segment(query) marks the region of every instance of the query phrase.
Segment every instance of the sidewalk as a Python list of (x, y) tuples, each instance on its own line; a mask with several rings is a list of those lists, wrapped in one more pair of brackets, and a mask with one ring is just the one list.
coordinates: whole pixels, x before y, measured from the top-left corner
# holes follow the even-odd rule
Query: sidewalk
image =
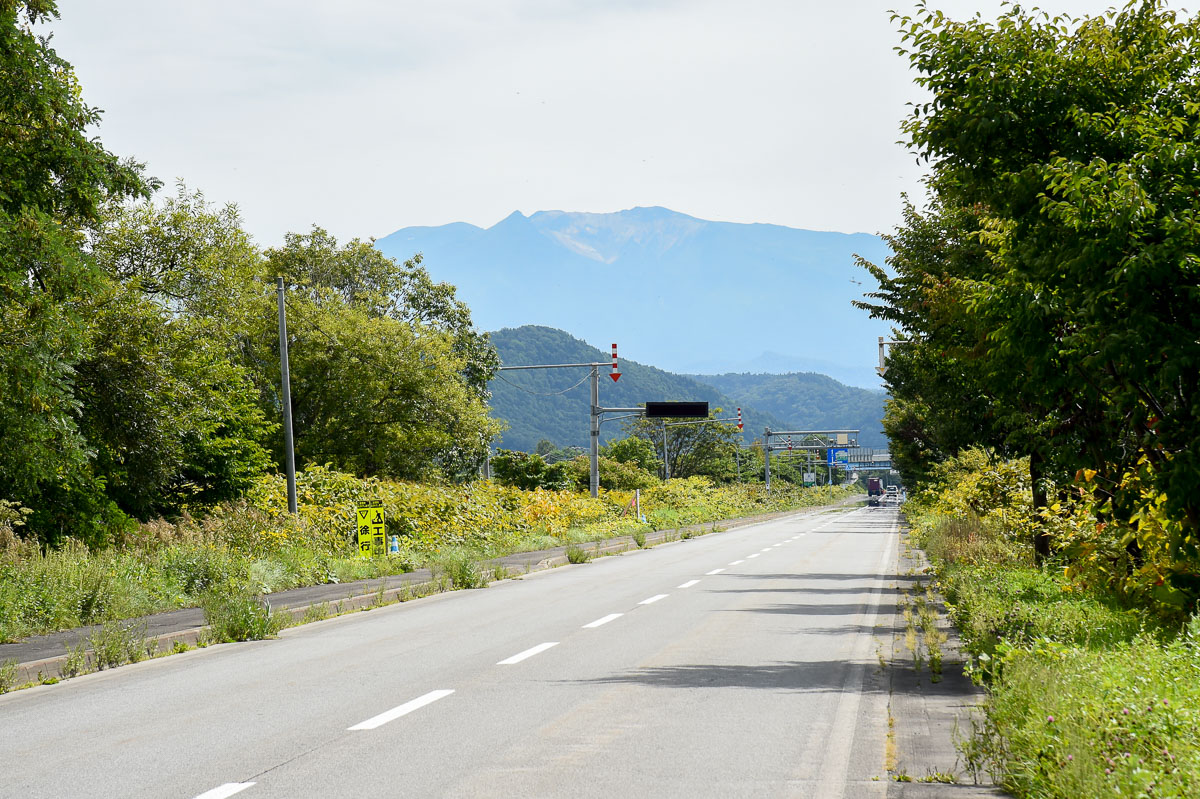
[[(265, 595), (273, 610), (286, 613), (293, 620), (301, 620), (311, 608), (324, 610), (333, 615), (398, 601), (434, 584), (434, 577), (428, 568), (402, 574), (338, 584), (327, 584), (286, 590)], [(60, 677), (71, 648), (86, 644), (103, 625), (94, 625), (27, 638), (17, 643), (0, 644), (0, 663), (17, 662), (15, 684), (19, 686)], [(177, 644), (191, 646), (196, 644), (206, 626), (203, 610), (197, 608), (187, 608), (129, 619), (122, 622), (144, 627), (147, 644), (156, 652), (170, 651)], [(766, 521), (784, 516), (817, 513), (855, 500), (835, 504), (693, 525), (675, 529), (654, 531), (646, 535), (646, 547), (677, 539), (684, 532), (703, 533), (717, 526), (728, 529)], [(488, 572), (499, 567), (514, 576), (568, 564), (565, 545), (549, 549), (514, 554), (486, 561), (483, 566)], [(638, 549), (632, 537), (624, 536), (583, 545), (590, 551), (602, 554), (612, 554)]]
[[(955, 745), (971, 733), (971, 711), (984, 699), (984, 691), (963, 672), (964, 660), (957, 632), (949, 621), (943, 599), (936, 594), (931, 606), (937, 611), (938, 630), (947, 637), (940, 647), (942, 654), (941, 674), (935, 677), (930, 668), (926, 650), (918, 632), (917, 651), (913, 652), (901, 602), (912, 602), (920, 587), (933, 582), (924, 554), (912, 546), (902, 522), (894, 575), (897, 603), (892, 632), (888, 674), (890, 739), (888, 799), (978, 799), (1009, 796), (991, 784), (986, 774), (978, 775), (981, 784), (975, 784)], [(898, 781), (899, 776), (912, 781)], [(939, 782), (951, 778), (953, 783)]]

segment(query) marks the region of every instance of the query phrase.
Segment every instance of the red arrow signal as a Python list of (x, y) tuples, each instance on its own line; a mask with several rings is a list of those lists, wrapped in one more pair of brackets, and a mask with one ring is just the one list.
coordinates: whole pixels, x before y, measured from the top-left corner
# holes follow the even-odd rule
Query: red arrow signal
[(617, 382), (621, 376), (621, 372), (614, 371), (609, 375), (615, 383)]

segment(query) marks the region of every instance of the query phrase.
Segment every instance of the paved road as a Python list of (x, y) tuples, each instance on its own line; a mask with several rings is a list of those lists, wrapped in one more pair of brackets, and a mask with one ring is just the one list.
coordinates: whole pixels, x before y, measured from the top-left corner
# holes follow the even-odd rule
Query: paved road
[(880, 654), (890, 636), (897, 519), (895, 508), (860, 508), (793, 517), (495, 584), (487, 590), (452, 593), (287, 630), (280, 640), (216, 647), (0, 696), (0, 797), (267, 797), (426, 796), (884, 797), (887, 697), (879, 671)]

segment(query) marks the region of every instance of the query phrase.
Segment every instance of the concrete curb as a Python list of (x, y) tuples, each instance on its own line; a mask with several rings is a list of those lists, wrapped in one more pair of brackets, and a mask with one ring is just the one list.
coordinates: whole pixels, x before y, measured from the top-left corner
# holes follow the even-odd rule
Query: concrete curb
[[(427, 568), (412, 572), (343, 585), (351, 587), (374, 582), (385, 586), (382, 590), (378, 587), (342, 598), (274, 609), (279, 613), (287, 615), (294, 624), (300, 622), (315, 609), (328, 609), (329, 613), (321, 618), (392, 604), (438, 592), (439, 584)], [(743, 527), (787, 516), (820, 512), (855, 500), (845, 500), (839, 503), (691, 525), (646, 533), (646, 548), (701, 535)], [(520, 553), (484, 561), (485, 569), (505, 568), (512, 577), (569, 564), (565, 545), (551, 549)], [(63, 644), (67, 651), (57, 656), (17, 663), (14, 688), (63, 678), (63, 668), (71, 657), (70, 644)], [(194, 625), (182, 629), (146, 638), (147, 651), (150, 656), (168, 654), (178, 645), (195, 646), (209, 629), (206, 625)], [(599, 556), (618, 554), (639, 550), (631, 535), (578, 545)], [(93, 649), (85, 648), (82, 652), (89, 667), (84, 673), (95, 672), (89, 665), (95, 661)], [(80, 628), (75, 645), (89, 642), (87, 631), (97, 627)], [(126, 620), (133, 625), (149, 617)], [(0, 665), (5, 661), (0, 654)]]
[[(888, 799), (974, 799), (978, 797), (1005, 797), (1009, 795), (993, 785), (981, 773), (977, 784), (962, 764), (956, 743), (971, 732), (971, 714), (986, 694), (965, 675), (961, 641), (947, 614), (943, 598), (936, 594), (931, 598), (938, 615), (937, 629), (947, 637), (942, 646), (942, 673), (936, 683), (928, 665), (919, 667), (906, 639), (906, 627), (899, 605), (903, 590), (920, 583), (927, 586), (933, 579), (925, 555), (908, 541), (906, 526), (902, 521), (895, 573), (897, 600), (888, 668), (889, 716), (892, 723)], [(944, 783), (931, 780), (952, 777), (956, 782)], [(912, 782), (896, 781), (901, 774)]]

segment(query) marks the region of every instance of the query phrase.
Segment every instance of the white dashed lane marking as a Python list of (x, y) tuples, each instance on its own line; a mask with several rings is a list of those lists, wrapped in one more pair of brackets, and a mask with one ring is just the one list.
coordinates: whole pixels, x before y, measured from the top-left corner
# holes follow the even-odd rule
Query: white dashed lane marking
[(375, 729), (385, 724), (454, 693), (453, 689), (442, 689), (430, 692), (409, 702), (387, 711), (347, 729), (351, 731)]
[(656, 602), (669, 596), (668, 594), (659, 594), (648, 598), (638, 603), (640, 605), (647, 605)]
[(254, 781), (244, 783), (227, 783), (217, 787), (195, 797), (195, 799), (225, 799), (238, 793), (254, 785)]
[(595, 628), (612, 621), (622, 616), (622, 613), (613, 613), (582, 626), (585, 628)]
[(558, 642), (547, 642), (538, 645), (498, 662), (497, 665), (512, 665), (545, 651), (558, 644)]

